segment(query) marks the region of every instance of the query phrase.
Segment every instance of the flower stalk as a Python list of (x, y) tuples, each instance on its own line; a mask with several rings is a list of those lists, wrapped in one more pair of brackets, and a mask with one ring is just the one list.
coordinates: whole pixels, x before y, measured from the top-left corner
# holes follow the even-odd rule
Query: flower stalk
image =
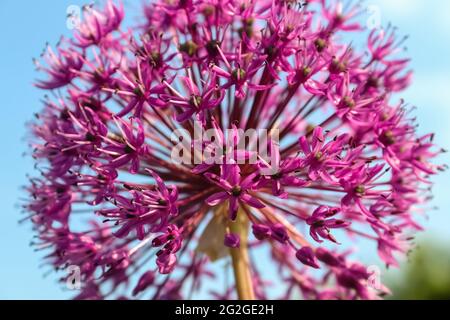
[(237, 293), (239, 300), (255, 300), (255, 296), (254, 292), (250, 266), (250, 260), (248, 250), (248, 242), (249, 222), (246, 214), (241, 208), (238, 212), (238, 216), (236, 221), (229, 224), (230, 230), (231, 232), (240, 236), (240, 244), (239, 248), (230, 248), (230, 255), (232, 259), (233, 270), (236, 284)]

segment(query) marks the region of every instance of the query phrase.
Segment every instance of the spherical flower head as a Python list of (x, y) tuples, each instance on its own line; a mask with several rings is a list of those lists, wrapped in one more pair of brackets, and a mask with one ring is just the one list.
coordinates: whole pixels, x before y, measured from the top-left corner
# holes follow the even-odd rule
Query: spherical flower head
[[(353, 258), (350, 248), (372, 241), (381, 260), (389, 266), (397, 266), (399, 258), (411, 248), (412, 235), (421, 229), (420, 218), (430, 197), (430, 177), (445, 168), (433, 162), (442, 151), (433, 144), (433, 134), (419, 135), (406, 103), (393, 99), (411, 82), (411, 71), (401, 49), (404, 38), (398, 38), (393, 27), (365, 32), (358, 21), (361, 6), (344, 6), (339, 2), (312, 0), (307, 6), (296, 1), (267, 0), (255, 1), (157, 1), (145, 3), (143, 22), (125, 28), (123, 24), (126, 8), (120, 1), (108, 0), (104, 7), (88, 6), (72, 38), (62, 40), (56, 48), (49, 47), (36, 65), (42, 74), (35, 86), (47, 92), (43, 108), (31, 125), (31, 146), (39, 175), (28, 184), (29, 200), (24, 206), (36, 233), (35, 247), (47, 251), (45, 261), (61, 272), (73, 265), (81, 271), (81, 290), (75, 299), (182, 299), (204, 291), (205, 285), (224, 271), (212, 262), (223, 259), (233, 278), (224, 289), (214, 288), (210, 297), (224, 299), (292, 299), (300, 292), (304, 299), (377, 299), (389, 291), (383, 286), (371, 287), (371, 270)], [(367, 37), (366, 43), (346, 42), (353, 31)], [(283, 289), (280, 297), (270, 284), (277, 282)], [(61, 282), (71, 281), (66, 274), (61, 273)]]

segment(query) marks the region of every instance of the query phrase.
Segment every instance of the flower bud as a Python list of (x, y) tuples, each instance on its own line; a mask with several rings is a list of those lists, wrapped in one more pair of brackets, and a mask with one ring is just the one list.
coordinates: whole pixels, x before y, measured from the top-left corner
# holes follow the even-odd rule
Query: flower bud
[(226, 247), (233, 248), (239, 248), (240, 246), (240, 239), (239, 235), (232, 233), (230, 233), (225, 236), (224, 244)]
[(252, 226), (252, 230), (254, 235), (256, 239), (260, 240), (264, 240), (271, 236), (271, 230), (268, 226), (261, 224), (255, 224), (253, 225)]
[(318, 269), (319, 267), (318, 263), (313, 250), (311, 247), (306, 246), (297, 251), (296, 256), (298, 260), (304, 264), (313, 268)]

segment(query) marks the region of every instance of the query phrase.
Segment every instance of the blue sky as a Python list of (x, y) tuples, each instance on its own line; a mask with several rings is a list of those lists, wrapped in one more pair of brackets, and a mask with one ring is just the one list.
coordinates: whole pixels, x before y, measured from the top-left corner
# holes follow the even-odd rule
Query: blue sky
[[(23, 153), (29, 151), (25, 140), (26, 132), (25, 124), (40, 108), (41, 93), (30, 85), (36, 76), (32, 62), (32, 57), (38, 57), (47, 42), (54, 45), (62, 34), (69, 36), (70, 32), (66, 27), (66, 9), (71, 5), (82, 5), (85, 1), (69, 0), (51, 0), (29, 1), (0, 0), (0, 39), (1, 43), (0, 76), (1, 111), (0, 124), (1, 136), (4, 140), (0, 160), (0, 192), (2, 203), (0, 226), (0, 299), (64, 299), (70, 297), (72, 293), (62, 291), (51, 275), (45, 278), (43, 276), (47, 269), (39, 268), (41, 256), (28, 246), (32, 236), (29, 226), (25, 225), (19, 226), (21, 186), (26, 184), (26, 174), (32, 172), (33, 165), (29, 157), (24, 157)], [(414, 85), (402, 97), (418, 107), (416, 114), (419, 120), (421, 132), (436, 131), (436, 143), (450, 150), (450, 58), (450, 19), (448, 15), (450, 11), (450, 1), (444, 0), (425, 1), (419, 0), (372, 0), (365, 4), (379, 6), (382, 25), (393, 22), (402, 33), (411, 35), (407, 43), (409, 56), (413, 57), (413, 67), (415, 71)], [(434, 205), (440, 208), (430, 213), (426, 232), (421, 236), (448, 242), (450, 238), (450, 177), (448, 172), (436, 178)], [(450, 156), (441, 157), (442, 162), (450, 163)], [(139, 1), (129, 1), (135, 8)]]

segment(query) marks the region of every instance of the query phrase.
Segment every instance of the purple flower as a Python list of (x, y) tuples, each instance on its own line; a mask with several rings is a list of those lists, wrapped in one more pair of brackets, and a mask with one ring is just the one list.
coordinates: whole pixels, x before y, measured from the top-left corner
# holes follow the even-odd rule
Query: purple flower
[(174, 269), (177, 262), (177, 258), (175, 254), (181, 249), (182, 243), (182, 230), (178, 229), (178, 227), (174, 225), (169, 225), (165, 233), (159, 236), (152, 241), (152, 247), (164, 247), (156, 253), (157, 256), (156, 263), (161, 274), (169, 274)]
[(214, 184), (224, 190), (211, 195), (206, 201), (206, 203), (211, 206), (216, 206), (221, 203), (228, 200), (229, 202), (229, 216), (232, 221), (236, 220), (240, 201), (254, 208), (263, 208), (264, 204), (259, 200), (250, 194), (251, 189), (255, 184), (255, 179), (258, 177), (256, 173), (250, 175), (242, 179), (240, 173), (240, 168), (237, 164), (222, 165), (222, 172), (220, 177), (209, 172), (204, 175)]
[(314, 181), (320, 178), (330, 183), (333, 183), (333, 179), (328, 172), (331, 169), (339, 168), (345, 166), (345, 162), (342, 161), (340, 157), (344, 146), (348, 141), (349, 137), (346, 135), (341, 135), (332, 141), (325, 143), (325, 137), (323, 133), (323, 128), (317, 126), (313, 131), (312, 135), (309, 142), (307, 136), (302, 136), (299, 141), (301, 149), (305, 156), (301, 164), (308, 169), (308, 175), (310, 179)]
[(114, 4), (112, 0), (108, 0), (103, 11), (100, 11), (90, 6), (85, 6), (83, 20), (78, 27), (74, 35), (74, 36), (77, 41), (77, 45), (84, 48), (94, 45), (106, 45), (110, 35), (114, 31), (118, 30), (124, 17), (123, 5), (117, 6)]
[(176, 121), (183, 122), (189, 119), (194, 115), (198, 115), (198, 119), (204, 122), (205, 120), (207, 110), (213, 109), (221, 103), (224, 97), (224, 90), (217, 86), (216, 75), (213, 73), (204, 86), (203, 85), (202, 92), (191, 79), (187, 77), (180, 77), (187, 91), (187, 96), (185, 97), (170, 85), (166, 83), (173, 95), (164, 96), (168, 103), (174, 106), (179, 107), (183, 110), (176, 118)]
[(144, 107), (148, 105), (151, 107), (164, 107), (165, 105), (164, 101), (156, 95), (163, 94), (165, 88), (164, 84), (157, 84), (153, 85), (153, 78), (151, 72), (149, 72), (151, 67), (148, 63), (144, 64), (138, 59), (136, 61), (136, 70), (132, 71), (137, 73), (137, 77), (135, 81), (133, 81), (131, 76), (118, 71), (122, 79), (118, 79), (114, 82), (115, 88), (109, 88), (105, 87), (101, 90), (123, 96), (127, 101), (127, 103), (121, 111), (117, 113), (117, 117), (122, 117), (128, 114), (132, 111), (134, 111), (134, 116), (141, 119)]
[(121, 168), (131, 162), (130, 170), (129, 168), (130, 173), (134, 174), (138, 173), (140, 166), (140, 157), (148, 155), (149, 148), (145, 141), (145, 135), (143, 125), (140, 119), (135, 118), (131, 118), (129, 123), (127, 123), (121, 119), (114, 118), (118, 129), (121, 135), (120, 137), (112, 136), (114, 137), (105, 137), (104, 139), (106, 143), (104, 147), (96, 149), (111, 157), (113, 159), (104, 167), (109, 167), (114, 169)]
[(256, 224), (252, 225), (252, 228), (254, 236), (259, 240), (263, 240), (269, 238), (271, 235), (272, 231), (270, 227), (266, 225), (262, 224)]
[(144, 273), (139, 280), (137, 285), (133, 290), (132, 294), (135, 296), (144, 291), (150, 286), (153, 285), (155, 279), (155, 275), (154, 272), (150, 271)]
[(238, 49), (233, 60), (235, 66), (233, 67), (228, 60), (226, 56), (218, 45), (216, 49), (219, 53), (226, 69), (224, 69), (216, 65), (212, 67), (212, 71), (220, 77), (226, 78), (227, 82), (223, 87), (224, 89), (228, 89), (234, 85), (236, 98), (242, 99), (245, 98), (246, 94), (244, 89), (263, 90), (270, 88), (270, 85), (260, 85), (252, 83), (249, 81), (258, 71), (263, 65), (263, 60), (261, 56), (254, 59), (244, 60), (242, 54), (242, 43)]
[(239, 248), (240, 246), (240, 239), (239, 235), (232, 233), (230, 233), (226, 235), (224, 241), (224, 245), (230, 248)]
[(315, 255), (318, 260), (332, 267), (336, 267), (341, 266), (343, 261), (341, 261), (342, 259), (336, 255), (324, 248), (317, 248), (315, 252)]
[(84, 61), (81, 54), (74, 50), (66, 50), (61, 48), (57, 48), (57, 53), (54, 52), (51, 47), (47, 47), (46, 52), (44, 56), (47, 66), (42, 66), (36, 59), (35, 62), (38, 69), (48, 74), (49, 78), (48, 80), (37, 81), (36, 86), (41, 89), (51, 90), (66, 86), (71, 83), (73, 79), (77, 76), (77, 72), (83, 67)]
[(287, 232), (286, 228), (283, 224), (277, 223), (279, 224), (272, 225), (270, 234), (273, 239), (279, 242), (284, 244), (285, 243), (289, 240), (289, 236)]
[(279, 147), (271, 141), (271, 163), (269, 164), (262, 160), (260, 162), (261, 171), (266, 170), (274, 171), (269, 175), (265, 175), (265, 179), (260, 181), (260, 187), (270, 182), (272, 186), (272, 191), (273, 195), (283, 198), (287, 198), (288, 193), (282, 191), (284, 187), (302, 187), (307, 186), (308, 182), (296, 176), (296, 172), (301, 168), (301, 160), (297, 158), (288, 158), (282, 161), (280, 157)]
[(336, 239), (330, 234), (330, 229), (345, 228), (351, 224), (342, 220), (336, 219), (331, 218), (340, 212), (340, 208), (330, 208), (326, 206), (321, 206), (313, 212), (311, 217), (306, 220), (307, 223), (310, 227), (310, 234), (312, 238), (316, 241), (320, 243), (322, 242), (321, 238), (327, 239), (333, 242), (337, 243)]
[(115, 232), (115, 236), (122, 238), (127, 237), (132, 230), (136, 230), (137, 238), (142, 241), (147, 236), (149, 232), (158, 232), (166, 226), (171, 217), (178, 215), (178, 208), (177, 204), (178, 196), (178, 189), (173, 185), (170, 190), (157, 174), (150, 170), (148, 170), (153, 177), (157, 186), (144, 188), (137, 185), (132, 185), (126, 184), (122, 186), (128, 190), (132, 197), (132, 200), (125, 197), (114, 193), (111, 195), (112, 199), (108, 199), (117, 208), (99, 210), (98, 213), (108, 219), (108, 221), (116, 221), (116, 225), (121, 227)]
[[(125, 8), (119, 1), (107, 0), (104, 7), (86, 6), (81, 22), (70, 39), (63, 39), (56, 49), (48, 48), (41, 60), (34, 61), (42, 75), (35, 85), (46, 92), (43, 108), (30, 125), (30, 144), (37, 173), (26, 187), (29, 197), (23, 207), (36, 235), (32, 244), (39, 250), (46, 250), (45, 261), (56, 271), (79, 265), (83, 287), (75, 299), (185, 299), (206, 291), (203, 284), (217, 280), (219, 271), (212, 262), (230, 257), (235, 279), (209, 293), (211, 297), (227, 299), (288, 299), (301, 297), (305, 299), (375, 299), (389, 292), (385, 287), (369, 288), (372, 273), (358, 261), (351, 261), (349, 246), (372, 242), (381, 261), (393, 267), (412, 246), (411, 237), (423, 228), (416, 218), (428, 210), (431, 197), (430, 178), (446, 168), (433, 162), (444, 151), (433, 143), (433, 134), (419, 135), (407, 104), (392, 99), (412, 82), (408, 59), (398, 50), (403, 41), (392, 27), (367, 32), (367, 43), (360, 46), (351, 42), (351, 32), (365, 36), (359, 19), (362, 7), (323, 0), (310, 0), (308, 5), (280, 0), (241, 1), (229, 0), (150, 1), (144, 5), (139, 23), (131, 23), (124, 29)], [(191, 137), (185, 155), (193, 161), (175, 162), (180, 130)], [(277, 272), (268, 284), (266, 268), (277, 267)], [(270, 285), (286, 288), (278, 295)], [(320, 246), (327, 239), (326, 248)]]
[(296, 252), (296, 258), (301, 262), (306, 265), (316, 269), (320, 268), (317, 262), (313, 249), (310, 247), (303, 247)]
[[(357, 205), (363, 214), (367, 215), (370, 219), (374, 215), (363, 205), (363, 199), (372, 198), (376, 198), (382, 196), (383, 192), (375, 189), (376, 186), (372, 182), (387, 172), (383, 171), (384, 165), (377, 165), (373, 167), (364, 166), (364, 165), (353, 169), (350, 174), (346, 174), (346, 179), (340, 179), (340, 183), (343, 189), (347, 193), (341, 200), (341, 206), (345, 209), (352, 205), (353, 203)], [(343, 169), (340, 174), (342, 174), (348, 170)]]

